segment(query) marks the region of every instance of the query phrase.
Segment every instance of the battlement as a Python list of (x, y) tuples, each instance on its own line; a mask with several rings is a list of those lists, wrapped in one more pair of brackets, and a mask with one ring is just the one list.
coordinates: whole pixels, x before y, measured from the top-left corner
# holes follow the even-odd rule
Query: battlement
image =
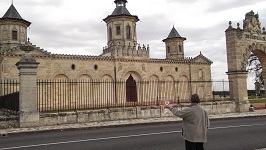
[(139, 46), (133, 45), (135, 46), (127, 45), (122, 45), (118, 44), (120, 45), (112, 45), (109, 47), (104, 47), (103, 50), (103, 54), (102, 52), (101, 56), (111, 56), (117, 58), (137, 59), (149, 59), (149, 52), (150, 48), (149, 45), (145, 46), (146, 45), (140, 46), (140, 44), (137, 45)]

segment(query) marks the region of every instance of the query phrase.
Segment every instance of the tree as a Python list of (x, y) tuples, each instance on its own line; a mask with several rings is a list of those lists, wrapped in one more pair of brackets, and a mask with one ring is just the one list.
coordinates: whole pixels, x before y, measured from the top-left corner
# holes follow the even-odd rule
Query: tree
[(249, 56), (248, 61), (247, 70), (249, 74), (249, 75), (254, 76), (254, 78), (255, 82), (259, 82), (261, 86), (261, 88), (264, 88), (264, 82), (262, 76), (262, 67), (260, 62), (258, 58), (255, 54), (251, 52), (251, 54)]

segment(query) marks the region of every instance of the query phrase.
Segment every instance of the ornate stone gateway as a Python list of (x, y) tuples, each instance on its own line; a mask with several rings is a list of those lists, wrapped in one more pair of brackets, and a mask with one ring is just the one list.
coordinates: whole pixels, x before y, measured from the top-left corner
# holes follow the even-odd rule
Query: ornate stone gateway
[(263, 79), (266, 79), (266, 53), (265, 55), (266, 49), (266, 32), (264, 26), (261, 30), (261, 24), (259, 20), (259, 15), (254, 13), (255, 12), (251, 11), (245, 14), (245, 18), (243, 22), (243, 29), (240, 28), (240, 24), (237, 22), (237, 28), (232, 27), (232, 23), (230, 20), (228, 29), (226, 31), (227, 60), (228, 64), (228, 70), (227, 74), (230, 82), (229, 86), (230, 90), (230, 98), (236, 102), (236, 111), (239, 112), (248, 111), (249, 103), (248, 104), (247, 85), (247, 81), (246, 83), (247, 75), (246, 66), (249, 55), (252, 51), (259, 59), (261, 63), (263, 71)]

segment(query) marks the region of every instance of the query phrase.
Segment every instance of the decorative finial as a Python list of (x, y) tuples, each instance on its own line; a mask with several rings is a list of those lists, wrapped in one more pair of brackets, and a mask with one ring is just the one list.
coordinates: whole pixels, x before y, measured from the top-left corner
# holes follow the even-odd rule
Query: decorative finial
[(263, 27), (262, 30), (264, 34), (266, 34), (265, 27)]
[(229, 21), (229, 26), (227, 30), (234, 28), (232, 27), (232, 23), (233, 22)]
[(240, 23), (237, 23), (237, 28), (240, 29)]

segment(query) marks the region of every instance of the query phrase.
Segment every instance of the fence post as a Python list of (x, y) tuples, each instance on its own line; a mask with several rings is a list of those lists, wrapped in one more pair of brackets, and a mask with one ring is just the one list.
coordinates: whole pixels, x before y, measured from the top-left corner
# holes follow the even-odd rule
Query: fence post
[(39, 64), (31, 55), (29, 52), (35, 49), (27, 42), (27, 44), (20, 47), (22, 50), (26, 52), (24, 56), (23, 55), (20, 61), (16, 63), (16, 65), (19, 70), (20, 91), (19, 94), (19, 126), (22, 127), (30, 127), (39, 126), (39, 112), (37, 109), (37, 68)]

